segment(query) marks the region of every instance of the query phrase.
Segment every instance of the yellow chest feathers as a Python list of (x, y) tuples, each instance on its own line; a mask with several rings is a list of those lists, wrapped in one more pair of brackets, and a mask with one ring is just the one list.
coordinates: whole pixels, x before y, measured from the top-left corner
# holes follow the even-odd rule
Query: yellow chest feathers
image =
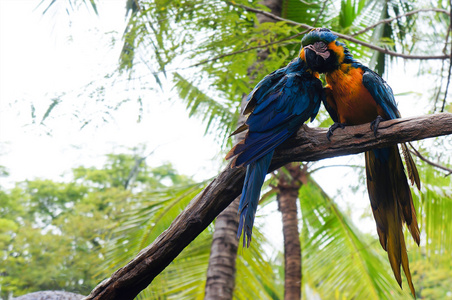
[(326, 74), (326, 80), (331, 90), (331, 95), (333, 98), (337, 109), (337, 113), (341, 122), (352, 124), (359, 124), (369, 122), (375, 119), (378, 114), (378, 108), (376, 103), (368, 90), (364, 86), (362, 82), (363, 70), (359, 68), (354, 68), (349, 64), (342, 64), (339, 69)]
[(351, 100), (350, 98), (356, 98), (360, 92), (364, 87), (362, 84), (362, 79), (363, 71), (358, 68), (353, 68), (348, 64), (342, 64), (340, 68), (332, 72), (327, 73), (326, 78), (327, 83), (331, 86), (333, 91), (333, 95), (337, 98), (347, 98), (347, 102)]

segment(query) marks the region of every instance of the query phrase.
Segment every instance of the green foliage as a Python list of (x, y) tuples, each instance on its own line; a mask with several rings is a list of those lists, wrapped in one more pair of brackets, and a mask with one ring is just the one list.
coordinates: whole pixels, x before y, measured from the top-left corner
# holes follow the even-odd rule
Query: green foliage
[[(429, 165), (422, 163), (420, 167), (422, 175), (422, 193), (416, 192), (413, 200), (418, 210), (417, 213), (420, 226), (425, 234), (422, 251), (425, 251), (425, 255), (430, 259), (436, 260), (445, 255), (449, 255), (452, 248), (452, 180), (441, 172)], [(445, 165), (451, 167), (450, 163)], [(444, 164), (447, 163), (443, 161), (440, 163)]]
[[(247, 94), (256, 83), (266, 74), (287, 64), (299, 52), (299, 40), (288, 42), (286, 48), (276, 44), (268, 47), (268, 58), (255, 68), (249, 68), (258, 58), (261, 49), (267, 44), (299, 32), (284, 22), (259, 24), (255, 15), (228, 3), (213, 1), (155, 1), (144, 4), (136, 14), (131, 16), (125, 39), (125, 48), (128, 52), (133, 40), (133, 54), (126, 57), (123, 50), (122, 64), (134, 67), (137, 60), (136, 54), (139, 50), (152, 55), (153, 59), (147, 63), (158, 79), (161, 74), (166, 74), (168, 66), (180, 64), (181, 60), (192, 65), (188, 70), (181, 69), (171, 75), (179, 96), (186, 101), (191, 116), (201, 116), (206, 125), (206, 132), (211, 132), (217, 135), (223, 144), (235, 125), (237, 120), (239, 103), (243, 94)], [(250, 5), (245, 0), (243, 4)], [(151, 29), (148, 24), (153, 24)]]
[[(298, 27), (281, 22), (260, 24), (255, 14), (229, 3), (220, 1), (159, 0), (146, 2), (127, 0), (129, 23), (124, 36), (124, 44), (120, 59), (120, 72), (135, 72), (143, 64), (153, 74), (156, 84), (161, 85), (162, 75), (170, 77), (191, 116), (202, 118), (206, 125), (206, 132), (217, 134), (222, 145), (236, 124), (240, 99), (265, 75), (283, 66), (297, 54), (299, 47)], [(164, 230), (202, 186), (179, 177), (169, 165), (160, 170), (146, 170), (136, 157), (117, 157), (110, 170), (81, 168), (74, 171), (78, 186), (63, 186), (37, 181), (34, 186), (44, 190), (24, 193), (21, 186), (0, 195), (0, 201), (7, 203), (2, 210), (0, 240), (3, 244), (17, 241), (19, 249), (28, 242), (18, 239), (19, 225), (42, 222), (65, 233), (67, 222), (61, 217), (72, 214), (74, 219), (71, 224), (88, 223), (70, 229), (82, 231), (80, 236), (88, 239), (92, 229), (102, 240), (79, 240), (107, 258), (99, 277), (105, 268), (110, 273), (126, 262)], [(397, 287), (384, 252), (379, 247), (377, 239), (362, 234), (318, 185), (311, 181), (300, 190), (304, 281), (325, 299), (340, 298), (404, 298), (409, 297)], [(451, 233), (450, 180), (428, 167), (422, 167), (420, 174), (425, 188), (416, 196), (423, 243), (418, 251), (412, 244), (409, 255), (418, 296), (438, 299), (449, 296)], [(328, 2), (285, 0), (282, 6), (283, 17), (302, 23), (330, 28), (336, 31), (349, 34), (360, 31), (382, 19), (395, 16), (423, 6), (413, 1), (379, 1), (345, 0)], [(142, 294), (142, 298), (197, 299), (202, 298), (212, 228), (208, 227)], [(391, 48), (420, 53), (441, 52), (450, 19), (442, 13), (423, 17), (418, 15), (404, 18), (357, 35), (357, 39)], [(262, 245), (266, 243), (256, 227), (251, 250), (241, 253), (237, 266), (237, 282), (235, 294), (236, 299), (269, 299), (282, 298), (282, 260), (280, 255), (271, 260), (263, 255)], [(385, 56), (353, 43), (347, 43), (354, 56), (383, 74), (387, 62)], [(23, 197), (33, 202), (32, 211), (10, 199)], [(255, 0), (243, 0), (236, 3), (267, 10)], [(74, 200), (59, 199), (66, 189), (74, 190)], [(102, 219), (96, 209), (109, 216), (105, 222), (92, 218)], [(14, 277), (8, 277), (14, 288), (21, 284)], [(56, 198), (44, 188), (46, 184), (56, 191)], [(330, 121), (322, 114), (319, 121), (325, 126)], [(271, 191), (265, 197), (264, 204), (273, 199)], [(133, 186), (128, 191), (129, 178), (135, 178)], [(440, 0), (438, 7), (450, 8)], [(26, 260), (28, 252), (17, 256)], [(58, 235), (50, 229), (46, 234)], [(135, 173), (134, 166), (143, 171)]]
[(359, 17), (367, 1), (363, 0), (358, 0), (360, 1), (352, 0), (342, 0), (341, 3), (341, 8), (339, 16), (339, 25), (345, 32), (350, 31), (350, 26), (351, 28), (354, 24), (355, 20)]
[[(144, 156), (133, 156), (129, 154), (107, 154), (108, 165), (100, 169), (92, 167), (91, 168), (79, 167), (73, 170), (75, 180), (81, 180), (89, 182), (104, 189), (114, 187), (118, 188), (122, 187), (126, 189), (129, 188), (140, 187), (140, 185), (147, 185), (148, 187), (159, 188), (164, 187), (168, 184), (177, 184), (181, 182), (185, 182), (189, 180), (186, 176), (177, 174), (176, 170), (169, 163), (152, 169), (146, 165)], [(129, 186), (133, 181), (133, 187)], [(165, 184), (168, 179), (169, 182)]]
[[(259, 23), (256, 14), (237, 6), (241, 4), (260, 9), (269, 10), (257, 0), (223, 1), (162, 0), (144, 1), (126, 0), (128, 24), (124, 32), (122, 50), (120, 55), (118, 73), (106, 76), (112, 78), (130, 72), (128, 80), (137, 82), (136, 78), (142, 78), (143, 70), (155, 79), (151, 82), (141, 80), (140, 86), (159, 86), (163, 89), (163, 79), (167, 77), (176, 83), (188, 82), (207, 97), (199, 98), (178, 88), (179, 95), (188, 103), (207, 100), (206, 105), (212, 99), (223, 104), (204, 118), (207, 131), (217, 136), (224, 146), (224, 142), (238, 118), (230, 118), (228, 127), (222, 124), (225, 115), (238, 114), (231, 107), (238, 107), (243, 94), (247, 94), (257, 82), (270, 72), (287, 64), (299, 52), (300, 28), (284, 22)], [(359, 40), (382, 46), (394, 50), (398, 49), (409, 53), (414, 52), (427, 54), (433, 52), (442, 53), (444, 46), (449, 19), (444, 13), (423, 13), (407, 16), (377, 26), (360, 34), (354, 34), (385, 18), (397, 16), (419, 8), (432, 6), (430, 2), (420, 1), (371, 1), (357, 0), (313, 1), (281, 0), (282, 17), (313, 26), (327, 27), (339, 32), (353, 35)], [(387, 66), (388, 56), (353, 43), (347, 43), (355, 57), (382, 74)], [(82, 6), (97, 10), (94, 0), (65, 0), (70, 12)], [(49, 115), (63, 100), (56, 97), (47, 111)], [(49, 8), (54, 5), (54, 0), (42, 1), (40, 6)], [(140, 120), (144, 94), (136, 98), (140, 111)], [(107, 105), (104, 110), (118, 110), (116, 105)], [(445, 2), (441, 1), (435, 6), (447, 8)], [(421, 68), (429, 71), (430, 66), (426, 65)], [(85, 125), (91, 120), (81, 120)], [(112, 117), (106, 113), (105, 120)], [(444, 87), (439, 87), (438, 95)], [(43, 121), (49, 117), (47, 113)]]
[(276, 271), (281, 265), (277, 263), (265, 255), (264, 247), (267, 251), (272, 250), (272, 246), (261, 231), (257, 228), (253, 228), (253, 241), (248, 249), (239, 248), (237, 263), (237, 267), (236, 280), (234, 294), (234, 299), (283, 299), (283, 282)]
[[(105, 167), (99, 168), (74, 168), (75, 183), (64, 183), (47, 180), (36, 180), (19, 183), (12, 189), (0, 192), (0, 244), (2, 251), (1, 276), (2, 298), (9, 293), (16, 295), (43, 289), (63, 289), (86, 294), (103, 278), (127, 262), (157, 237), (201, 190), (205, 183), (193, 184), (185, 177), (178, 175), (169, 164), (152, 169), (139, 160), (135, 179), (126, 190), (123, 183), (137, 163), (136, 155), (109, 155)], [(385, 252), (380, 249), (377, 239), (362, 235), (329, 197), (311, 180), (300, 189), (300, 196), (304, 283), (324, 298), (358, 298), (369, 297), (375, 299), (401, 297), (410, 297), (401, 292), (391, 274)], [(425, 187), (418, 204), (421, 228), (427, 235), (427, 243), (418, 250), (411, 244), (410, 258), (414, 280), (419, 297), (442, 298), (450, 294), (448, 280), (452, 268), (449, 261), (450, 237), (450, 180), (427, 165), (420, 168), (427, 175), (423, 183)], [(139, 295), (140, 299), (202, 299), (213, 227), (210, 226), (186, 248), (152, 284)], [(234, 295), (235, 299), (282, 299), (282, 263), (280, 255), (272, 259), (266, 255), (272, 247), (256, 227), (251, 248), (239, 252), (237, 264), (237, 281)], [(264, 203), (269, 203), (272, 193), (267, 193)]]
[(452, 299), (452, 266), (450, 258), (450, 254), (433, 259), (429, 259), (426, 255), (414, 255), (410, 256), (415, 259), (410, 265), (413, 275), (413, 280), (416, 284), (417, 292), (417, 297), (420, 299), (443, 299), (448, 300)]
[[(92, 278), (91, 264), (99, 259), (97, 251), (99, 247), (95, 237), (102, 232), (102, 227), (98, 224), (103, 222), (104, 229), (108, 220), (103, 218), (104, 213), (97, 208), (84, 214), (80, 210), (86, 200), (85, 187), (70, 183), (59, 183), (46, 180), (35, 180), (17, 184), (12, 190), (2, 192), (2, 223), (10, 226), (2, 227), (0, 236), (8, 238), (2, 239), (1, 248), (2, 256), (0, 265), (1, 281), (1, 297), (5, 297), (10, 293), (17, 295), (40, 290), (66, 289), (76, 292), (86, 293), (95, 282)], [(120, 195), (116, 195), (116, 200), (122, 200)]]
[[(151, 195), (150, 191), (178, 184), (190, 184), (191, 180), (187, 177), (178, 174), (171, 165), (167, 164), (154, 168), (147, 166), (143, 158), (128, 154), (109, 154), (105, 165), (101, 168), (93, 168), (79, 167), (73, 170), (74, 182), (61, 182), (39, 179), (17, 183), (15, 187), (8, 190), (0, 190), (0, 298), (7, 299), (7, 295), (11, 293), (15, 296), (39, 290), (66, 290), (87, 295), (105, 274), (99, 272), (94, 266), (100, 266), (108, 254), (107, 246), (115, 230), (124, 220), (130, 210), (142, 207), (145, 199)], [(159, 227), (158, 235), (165, 228)]]
[[(223, 146), (228, 145), (225, 141), (234, 128), (238, 118), (238, 108), (243, 95), (249, 93), (255, 84), (267, 74), (287, 64), (299, 52), (299, 28), (284, 22), (259, 23), (255, 14), (235, 5), (234, 3), (269, 10), (257, 1), (240, 1), (232, 2), (171, 0), (143, 2), (140, 7), (130, 8), (130, 19), (124, 39), (124, 46), (120, 65), (132, 71), (139, 66), (137, 53), (146, 53), (146, 66), (152, 70), (158, 84), (163, 73), (166, 77), (168, 67), (185, 63), (183, 68), (179, 68), (170, 74), (180, 98), (186, 103), (190, 116), (201, 117), (206, 126), (206, 133), (215, 134)], [(332, 5), (328, 2), (287, 0), (282, 2), (282, 17), (301, 23), (331, 28), (337, 31), (349, 34), (360, 30), (390, 16), (389, 9), (397, 14), (413, 7), (409, 2), (401, 4), (397, 2), (353, 0), (333, 1)], [(395, 43), (404, 44), (407, 37), (403, 26), (412, 26), (412, 22), (384, 24), (355, 37), (361, 40), (394, 47)], [(356, 44), (348, 43), (353, 54), (359, 59), (370, 60), (370, 65), (381, 74), (385, 68), (385, 56)]]
[[(99, 267), (99, 272), (109, 274), (129, 261), (142, 249), (154, 241), (156, 237), (169, 227), (171, 223), (197, 194), (205, 187), (208, 181), (194, 184), (183, 184), (141, 193), (135, 197), (134, 208), (124, 213), (122, 221), (112, 233), (107, 245), (106, 260)], [(204, 290), (213, 230), (213, 226), (210, 226), (194, 240), (190, 244), (160, 275), (156, 277), (151, 285), (140, 293), (140, 299), (202, 299), (204, 295)], [(256, 228), (253, 232), (254, 239), (250, 248), (245, 251), (239, 251), (237, 265), (237, 279), (236, 288), (234, 292), (237, 299), (272, 299), (272, 295), (280, 294), (281, 289), (272, 271), (275, 267), (270, 262), (263, 249), (264, 245), (268, 249), (272, 247)]]
[(322, 24), (324, 20), (323, 21), (322, 15), (319, 17), (319, 13), (322, 11), (324, 2), (323, 4), (318, 1), (302, 1), (290, 0), (282, 1), (282, 9), (281, 16), (286, 19), (292, 20), (301, 23), (306, 24), (310, 24), (318, 18), (318, 25)]
[(392, 299), (401, 293), (396, 281), (392, 277), (391, 269), (382, 252), (377, 250), (379, 245), (376, 239), (371, 239), (360, 232), (349, 219), (315, 182), (311, 180), (307, 184), (303, 185), (299, 195), (300, 199), (302, 232), (301, 237), (303, 256), (303, 270), (305, 282), (325, 299)]
[(190, 82), (177, 73), (173, 73), (174, 88), (177, 90), (182, 100), (186, 102), (186, 107), (189, 112), (190, 117), (196, 116), (206, 123), (206, 133), (218, 131), (223, 132), (219, 137), (224, 139), (219, 141), (224, 144), (229, 141), (226, 134), (233, 131), (239, 114), (238, 108), (240, 107), (230, 102), (223, 103), (219, 101), (216, 101), (205, 94)]

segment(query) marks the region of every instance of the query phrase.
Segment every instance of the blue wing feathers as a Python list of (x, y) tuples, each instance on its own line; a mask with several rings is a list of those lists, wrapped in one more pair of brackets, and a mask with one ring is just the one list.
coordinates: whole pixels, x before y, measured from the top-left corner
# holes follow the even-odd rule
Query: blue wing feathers
[[(400, 118), (400, 114), (397, 108), (397, 104), (396, 104), (392, 89), (379, 75), (368, 68), (364, 66), (360, 66), (364, 71), (363, 77), (362, 81), (364, 85), (378, 105), (382, 108), (385, 113), (382, 117), (386, 119), (391, 119)], [(386, 162), (389, 158), (390, 148), (380, 148), (378, 149), (373, 149), (376, 158), (381, 161)]]
[[(244, 146), (236, 147), (233, 154), (238, 155), (235, 165), (240, 165), (237, 161), (248, 161), (248, 159), (242, 160), (238, 159), (241, 155), (248, 156), (245, 152), (250, 151), (255, 154), (255, 149), (251, 146), (260, 140), (264, 141), (269, 139), (283, 130), (288, 130), (293, 134), (305, 122), (310, 119), (313, 120), (317, 114), (324, 94), (321, 82), (309, 73), (305, 64), (301, 59), (297, 58), (286, 67), (265, 77), (256, 87), (250, 95), (249, 100), (254, 106), (252, 111), (246, 122), (249, 131)], [(268, 143), (268, 148), (260, 148), (263, 152), (261, 156), (270, 151), (275, 149), (278, 145)], [(261, 135), (252, 135), (253, 132), (261, 132)], [(257, 98), (257, 96), (262, 96), (262, 98)], [(261, 89), (267, 89), (262, 92)]]
[[(256, 107), (253, 111), (254, 114), (258, 114), (262, 111), (268, 108), (268, 106), (272, 104), (275, 100), (277, 100), (280, 95), (280, 93), (274, 93), (270, 95), (263, 100), (259, 102), (257, 102), (258, 107), (257, 105)], [(268, 94), (268, 93), (264, 95), (267, 96)]]
[(309, 72), (305, 63), (300, 58), (296, 58), (284, 68), (278, 70), (266, 76), (263, 80), (259, 82), (247, 98), (248, 103), (243, 113), (249, 114), (246, 123), (248, 130), (244, 141), (236, 145), (226, 157), (235, 157), (234, 166), (248, 166), (239, 206), (240, 219), (238, 233), (238, 237), (244, 232), (243, 242), (249, 246), (251, 239), (252, 229), (261, 189), (273, 155), (274, 149), (296, 132), (300, 126), (308, 120), (313, 120), (319, 111), (320, 104), (325, 98), (321, 81), (315, 77)]
[(386, 115), (381, 117), (387, 119), (391, 119), (400, 118), (400, 114), (397, 108), (397, 104), (396, 104), (392, 89), (378, 74), (366, 67), (362, 66), (362, 69), (366, 72), (364, 72), (362, 81), (364, 85), (378, 105), (382, 107)]
[[(236, 163), (238, 165), (247, 165), (271, 152), (273, 152), (275, 148), (287, 139), (292, 133), (286, 130), (272, 136), (272, 137), (265, 140), (260, 140), (256, 142), (249, 146), (246, 152), (238, 157)], [(267, 150), (271, 148), (273, 150)]]

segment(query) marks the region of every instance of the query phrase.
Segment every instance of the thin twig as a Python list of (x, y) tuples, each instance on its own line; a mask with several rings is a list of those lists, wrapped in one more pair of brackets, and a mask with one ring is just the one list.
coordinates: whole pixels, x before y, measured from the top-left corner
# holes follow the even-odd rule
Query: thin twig
[(320, 18), (324, 11), (326, 7), (326, 3), (330, 0), (325, 0), (323, 3), (323, 5), (320, 11), (312, 25), (312, 26), (316, 26), (316, 24)]
[[(399, 53), (377, 46), (371, 44), (357, 39), (351, 36), (332, 31), (332, 33), (341, 38), (349, 41), (380, 52), (392, 56), (407, 59), (427, 60), (438, 59), (444, 60), (449, 58), (452, 56), (446, 55), (429, 56), (421, 55), (412, 55)], [(280, 17), (268, 12), (228, 1), (225, 2), (235, 6), (240, 7), (248, 11), (257, 13), (262, 14), (268, 17), (276, 20), (281, 21), (310, 30), (315, 28), (306, 24), (300, 23)]]
[[(447, 82), (445, 91), (444, 98), (442, 105), (441, 112), (444, 112), (446, 102), (448, 91), (449, 86), (451, 77), (452, 67), (452, 59), (450, 59), (449, 64), (449, 69)], [(451, 14), (450, 12), (450, 17), (449, 22), (450, 20), (449, 27), (449, 32), (451, 32), (452, 30), (452, 1), (450, 1), (450, 8)], [(452, 56), (452, 42), (450, 52), (451, 58)]]
[[(444, 112), (446, 102), (448, 91), (449, 86), (451, 78), (452, 66), (452, 59), (449, 63), (449, 69), (447, 81), (446, 87), (444, 95), (444, 97), (442, 105), (441, 110), (440, 112)], [(452, 44), (451, 46), (451, 58), (452, 56)]]
[(390, 23), (394, 21), (395, 20), (408, 16), (420, 13), (421, 12), (437, 12), (446, 14), (450, 16), (450, 14), (447, 10), (436, 8), (422, 8), (424, 9), (419, 9), (411, 11), (401, 15), (395, 16), (396, 17), (381, 20), (374, 24), (359, 31), (352, 34), (353, 37), (364, 33), (376, 27), (381, 24), (386, 23)]
[(309, 2), (301, 0), (299, 0), (300, 2), (306, 5), (310, 6), (311, 5), (315, 5), (316, 3)]
[[(276, 20), (283, 21), (296, 26), (307, 29), (304, 31), (296, 34), (276, 41), (236, 51), (225, 53), (202, 61), (186, 67), (167, 70), (165, 70), (170, 72), (173, 71), (189, 69), (195, 67), (214, 61), (230, 56), (231, 56), (262, 48), (266, 48), (271, 45), (280, 44), (286, 41), (294, 39), (305, 34), (316, 27), (305, 24), (292, 21), (261, 10), (226, 1), (226, 3), (243, 8), (248, 11), (265, 15)], [(409, 59), (417, 59), (421, 60), (434, 59), (440, 59), (445, 60), (452, 56), (442, 55), (444, 56), (424, 56), (408, 55), (397, 53), (353, 38), (353, 37), (334, 32), (333, 33), (342, 38), (380, 52), (393, 56)], [(439, 9), (432, 9), (432, 11), (443, 11)], [(153, 73), (155, 75), (163, 71), (157, 71)], [(323, 3), (329, 2), (327, 0)]]
[(309, 174), (311, 174), (318, 171), (326, 168), (335, 167), (342, 167), (359, 168), (364, 168), (364, 166), (362, 165), (343, 165), (340, 164), (336, 165), (328, 165), (319, 167), (315, 169), (309, 171)]
[(255, 46), (248, 48), (236, 51), (223, 54), (200, 62), (189, 66), (182, 69), (186, 69), (199, 66), (200, 65), (213, 61), (226, 57), (231, 56), (238, 54), (239, 54), (253, 50), (263, 48), (267, 48), (267, 47), (272, 45), (277, 44), (284, 42), (288, 40), (294, 39), (306, 33), (306, 31), (305, 31), (298, 33), (289, 37), (283, 38), (283, 39), (272, 42), (257, 46)]
[(449, 173), (444, 176), (450, 176), (448, 175), (452, 174), (452, 169), (436, 163), (423, 156), (411, 143), (408, 143), (412, 149), (413, 150), (410, 150), (411, 153), (418, 157), (425, 162), (437, 168), (445, 171)]
[[(307, 31), (303, 31), (292, 36), (276, 41), (261, 45), (248, 48), (219, 55), (209, 59), (204, 60), (200, 62), (190, 65), (186, 67), (178, 68), (167, 69), (166, 72), (172, 72), (189, 69), (195, 67), (220, 59), (230, 56), (231, 56), (247, 52), (253, 50), (258, 49), (265, 48), (271, 45), (278, 44), (280, 44), (288, 40), (293, 39), (299, 36), (303, 35), (308, 32)], [(157, 70), (159, 71), (155, 71), (151, 74), (156, 75), (165, 71), (162, 70)]]
[[(445, 64), (445, 60), (443, 60), (441, 64), (440, 78), (440, 82), (439, 86), (438, 91), (436, 94), (436, 95), (433, 108), (433, 113), (435, 113), (437, 109), (437, 105), (442, 88), (443, 80), (442, 74), (443, 74)], [(444, 55), (445, 54), (447, 50), (448, 42), (450, 35), (450, 30), (448, 30), (446, 35), (445, 42), (443, 50)]]

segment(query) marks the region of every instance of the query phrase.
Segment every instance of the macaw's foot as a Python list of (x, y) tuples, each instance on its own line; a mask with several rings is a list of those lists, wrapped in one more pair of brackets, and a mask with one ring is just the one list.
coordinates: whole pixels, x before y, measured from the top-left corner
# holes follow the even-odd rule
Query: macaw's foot
[(327, 138), (330, 142), (331, 141), (330, 138), (333, 134), (333, 130), (334, 131), (338, 128), (344, 129), (346, 125), (346, 123), (339, 123), (335, 122), (329, 129), (327, 133)]
[(370, 127), (372, 131), (373, 129), (375, 137), (377, 136), (377, 133), (380, 122), (386, 120), (384, 119), (379, 115), (373, 122), (372, 120)]

